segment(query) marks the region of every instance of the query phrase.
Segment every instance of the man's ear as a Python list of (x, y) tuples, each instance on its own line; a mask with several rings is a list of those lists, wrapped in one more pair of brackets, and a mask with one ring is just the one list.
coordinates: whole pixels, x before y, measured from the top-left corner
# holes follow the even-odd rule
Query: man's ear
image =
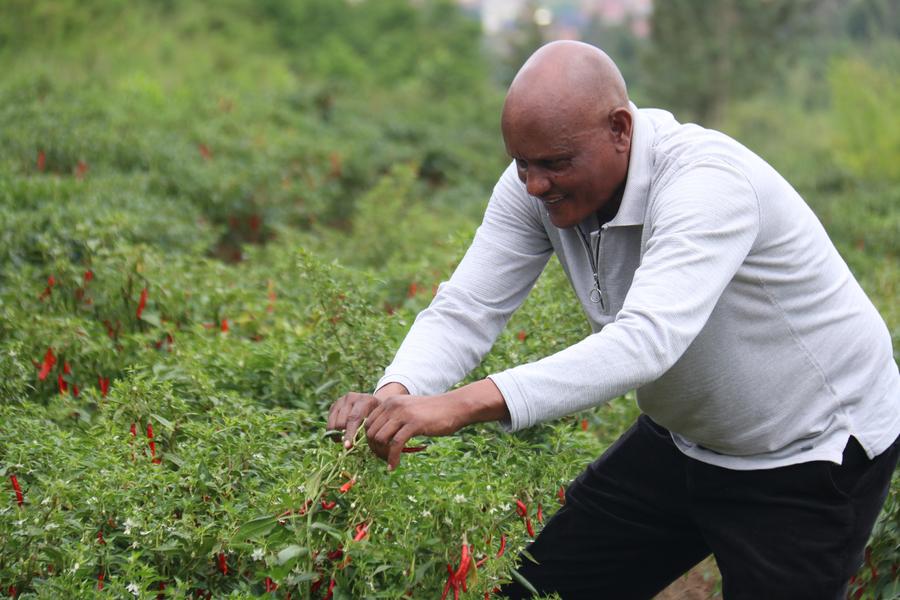
[(609, 125), (613, 142), (618, 152), (627, 152), (630, 148), (633, 123), (633, 118), (629, 109), (625, 107), (618, 107), (609, 112)]

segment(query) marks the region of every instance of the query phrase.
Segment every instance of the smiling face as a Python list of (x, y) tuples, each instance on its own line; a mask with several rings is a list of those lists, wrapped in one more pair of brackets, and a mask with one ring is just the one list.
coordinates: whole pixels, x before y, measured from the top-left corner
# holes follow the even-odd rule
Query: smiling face
[(543, 202), (552, 223), (559, 228), (572, 228), (593, 213), (598, 213), (602, 221), (609, 221), (618, 210), (627, 176), (633, 120), (628, 104), (624, 81), (612, 60), (597, 48), (579, 42), (555, 42), (542, 47), (523, 66), (511, 85), (504, 105), (501, 126), (507, 151), (516, 162), (518, 175), (529, 193)]
[(627, 173), (632, 121), (630, 111), (619, 108), (603, 118), (565, 115), (558, 111), (549, 111), (545, 119), (539, 114), (504, 114), (502, 129), (507, 151), (515, 161), (519, 178), (525, 184), (528, 193), (542, 201), (553, 224), (560, 228), (573, 227), (593, 213), (598, 213), (603, 221), (611, 219), (618, 209), (625, 183)]

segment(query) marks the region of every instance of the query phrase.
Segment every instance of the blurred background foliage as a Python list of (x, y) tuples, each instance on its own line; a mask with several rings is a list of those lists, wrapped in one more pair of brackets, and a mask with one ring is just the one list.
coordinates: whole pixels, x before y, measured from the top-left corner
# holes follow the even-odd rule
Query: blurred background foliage
[[(303, 410), (320, 419), (336, 390), (371, 386), (414, 317), (459, 259), (479, 220), (494, 181), (507, 163), (498, 124), (505, 86), (525, 58), (545, 41), (572, 36), (605, 48), (621, 67), (636, 104), (669, 109), (680, 119), (722, 129), (762, 155), (793, 183), (818, 214), (841, 252), (887, 321), (896, 349), (900, 338), (900, 118), (900, 5), (893, 0), (688, 0), (509, 1), (502, 26), (487, 28), (484, 11), (504, 3), (467, 0), (222, 0), (214, 4), (181, 0), (4, 0), (0, 5), (0, 184), (0, 388), (4, 403), (46, 404), (48, 418), (67, 429), (72, 413), (87, 418), (101, 406), (58, 395), (56, 382), (38, 380), (34, 367), (51, 345), (76, 368), (68, 383), (95, 381), (97, 374), (125, 380), (156, 377), (199, 399), (212, 389), (273, 407)], [(543, 355), (579, 339), (588, 332), (555, 261), (475, 376)], [(889, 568), (898, 562), (896, 483), (873, 545), (883, 577), (859, 575), (882, 591), (897, 583)], [(599, 443), (606, 444), (635, 413), (626, 399), (587, 416)], [(137, 317), (134, 305), (142, 288), (151, 290), (146, 312)], [(15, 444), (15, 438), (2, 439), (0, 456)]]

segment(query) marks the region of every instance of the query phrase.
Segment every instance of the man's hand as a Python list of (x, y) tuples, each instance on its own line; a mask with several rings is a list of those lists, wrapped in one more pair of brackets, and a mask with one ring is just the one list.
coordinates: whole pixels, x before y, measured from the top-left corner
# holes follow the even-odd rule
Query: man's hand
[(376, 408), (370, 412), (365, 427), (369, 446), (378, 456), (387, 461), (389, 470), (395, 469), (398, 465), (404, 448), (409, 439), (417, 435), (441, 436), (452, 434), (471, 423), (508, 419), (509, 413), (502, 395), (491, 380), (485, 379), (445, 394), (433, 396), (418, 396), (402, 395), (389, 397), (380, 402)]
[(344, 430), (343, 441), (345, 448), (350, 448), (361, 423), (367, 418), (383, 399), (394, 396), (408, 394), (406, 387), (398, 383), (388, 383), (377, 390), (374, 395), (354, 392), (347, 393), (336, 401), (330, 410), (327, 425), (328, 430)]

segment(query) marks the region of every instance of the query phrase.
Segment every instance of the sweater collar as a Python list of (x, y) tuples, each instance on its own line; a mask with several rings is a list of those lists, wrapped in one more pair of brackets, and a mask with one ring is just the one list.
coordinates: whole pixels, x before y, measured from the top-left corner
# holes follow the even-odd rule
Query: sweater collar
[(628, 170), (625, 188), (619, 210), (614, 218), (607, 223), (608, 227), (641, 225), (644, 221), (644, 216), (651, 179), (651, 158), (653, 126), (648, 117), (639, 110), (634, 103), (628, 102), (633, 116), (633, 129)]

